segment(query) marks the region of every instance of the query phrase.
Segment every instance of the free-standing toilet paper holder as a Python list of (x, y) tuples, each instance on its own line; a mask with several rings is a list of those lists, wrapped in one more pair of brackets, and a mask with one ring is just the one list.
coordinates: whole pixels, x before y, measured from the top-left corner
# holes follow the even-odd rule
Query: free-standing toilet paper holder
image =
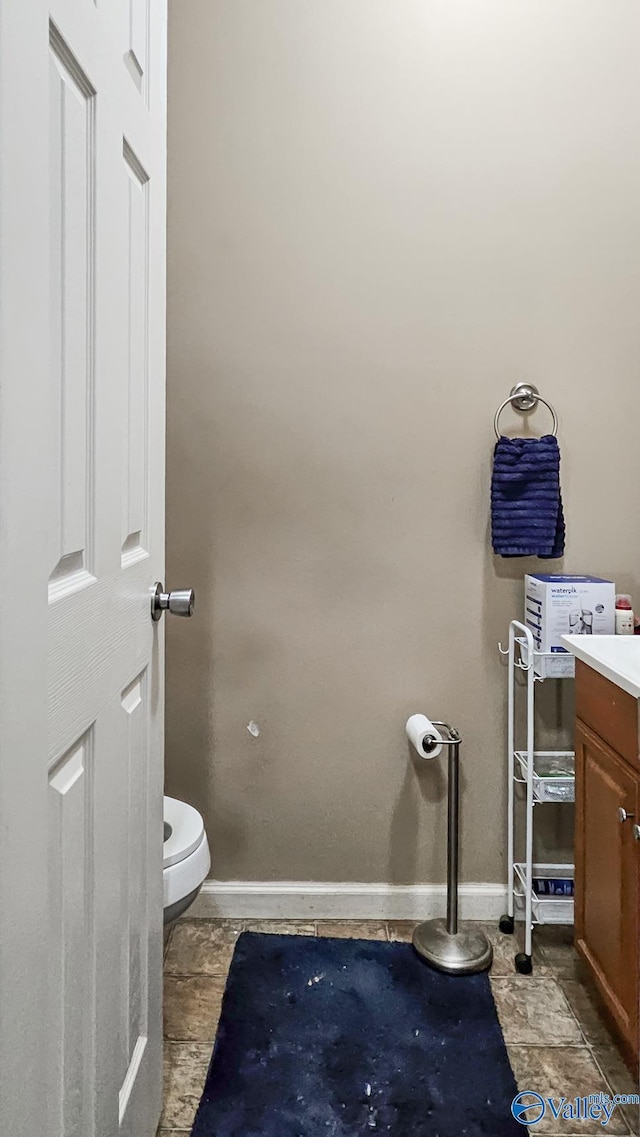
[(446, 746), (448, 753), (448, 811), (447, 834), (447, 908), (446, 919), (438, 918), (418, 924), (413, 935), (413, 947), (431, 965), (444, 972), (468, 974), (485, 970), (491, 965), (493, 952), (487, 937), (481, 930), (468, 926), (460, 926), (458, 920), (459, 793), (459, 761), (461, 737), (456, 730), (447, 723), (434, 721), (433, 725), (444, 731), (442, 739), (428, 735), (421, 741), (426, 757), (440, 745)]

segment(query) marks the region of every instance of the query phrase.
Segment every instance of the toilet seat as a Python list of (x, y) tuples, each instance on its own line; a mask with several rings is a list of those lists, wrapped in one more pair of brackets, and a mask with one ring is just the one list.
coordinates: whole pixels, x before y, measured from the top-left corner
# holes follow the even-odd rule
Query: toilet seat
[(210, 852), (202, 818), (194, 808), (183, 802), (165, 796), (164, 801), (164, 822), (171, 826), (171, 833), (163, 846), (163, 907), (166, 909), (183, 900), (199, 889), (208, 874), (211, 864)]
[(164, 822), (171, 827), (171, 835), (164, 841), (163, 850), (163, 868), (165, 869), (185, 859), (197, 848), (201, 841), (204, 833), (204, 825), (201, 815), (191, 806), (186, 803), (170, 797), (164, 797)]

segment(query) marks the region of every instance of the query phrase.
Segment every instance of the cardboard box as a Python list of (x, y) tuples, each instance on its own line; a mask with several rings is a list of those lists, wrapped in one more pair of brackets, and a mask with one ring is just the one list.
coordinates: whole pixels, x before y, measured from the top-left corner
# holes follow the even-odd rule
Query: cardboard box
[(561, 645), (561, 636), (570, 634), (602, 635), (615, 633), (615, 583), (595, 576), (540, 574), (525, 575), (525, 624), (533, 634), (535, 651), (550, 653), (550, 658), (536, 660), (535, 669), (541, 675), (552, 677), (573, 676), (575, 667), (574, 657)]

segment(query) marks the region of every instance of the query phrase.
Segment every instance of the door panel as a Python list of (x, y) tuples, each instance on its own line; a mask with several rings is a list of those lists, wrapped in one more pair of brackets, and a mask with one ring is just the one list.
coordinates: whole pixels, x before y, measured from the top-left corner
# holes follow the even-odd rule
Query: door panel
[(130, 564), (146, 554), (148, 522), (147, 512), (148, 490), (146, 477), (147, 463), (148, 397), (148, 345), (149, 333), (147, 296), (149, 277), (149, 177), (125, 138), (123, 142), (123, 159), (126, 181), (127, 209), (127, 413), (125, 441), (122, 540), (122, 565)]
[(122, 893), (121, 922), (125, 933), (122, 940), (123, 1009), (123, 1044), (122, 1055), (124, 1068), (120, 1094), (120, 1109), (123, 1103), (126, 1087), (132, 1068), (140, 1058), (139, 1052), (147, 1038), (147, 1007), (148, 965), (146, 940), (149, 917), (147, 906), (147, 853), (145, 839), (149, 753), (148, 748), (148, 715), (147, 674), (146, 670), (122, 691), (120, 703), (123, 734), (124, 781), (128, 791), (126, 807), (129, 819), (127, 838), (122, 847), (123, 861), (121, 869)]
[(128, 0), (129, 29), (128, 42), (128, 49), (125, 56), (126, 64), (130, 75), (139, 93), (146, 101), (148, 89), (148, 66), (150, 19), (150, 6), (151, 0)]
[(93, 496), (95, 369), (93, 333), (95, 314), (95, 90), (55, 27), (50, 29), (50, 147), (49, 151), (50, 237), (50, 375), (56, 411), (52, 440), (54, 451), (52, 483), (55, 524), (55, 563), (51, 565), (49, 591), (51, 599), (68, 594), (91, 579), (94, 512)]
[(55, 1086), (51, 1109), (58, 1131), (81, 1132), (94, 1137), (95, 1032), (95, 915), (94, 911), (95, 871), (93, 809), (94, 734), (91, 727), (52, 766), (49, 773), (49, 841), (48, 864), (51, 915), (48, 946), (50, 953), (49, 975), (54, 1014), (49, 1027), (54, 1037), (64, 1041), (55, 1054)]
[[(19, 153), (11, 118), (1, 106), (2, 143), (0, 221), (4, 255), (0, 267), (0, 299), (18, 295), (17, 323), (2, 345), (0, 492), (0, 561), (23, 586), (21, 622), (6, 621), (0, 649), (0, 738), (12, 740), (12, 760), (22, 766), (22, 778), (10, 775), (6, 752), (0, 753), (0, 811), (9, 803), (35, 847), (12, 884), (28, 887), (39, 930), (19, 946), (28, 959), (37, 1005), (20, 988), (17, 938), (6, 935), (14, 920), (28, 932), (25, 905), (0, 882), (5, 919), (0, 929), (0, 1007), (13, 1009), (0, 1030), (0, 1072), (3, 1124), (14, 1137), (153, 1137), (161, 1105), (162, 816), (163, 628), (150, 620), (150, 594), (164, 567), (164, 410), (165, 122), (166, 10), (162, 0), (141, 4), (127, 0), (25, 0), (24, 18), (3, 16), (0, 81), (4, 98), (14, 55), (29, 59), (29, 98), (21, 102)], [(20, 1013), (8, 994), (7, 968), (17, 968)], [(30, 1072), (42, 1093), (36, 1119), (28, 1105)], [(10, 865), (5, 816), (0, 831), (0, 864)], [(6, 176), (7, 160), (23, 185), (24, 207)], [(30, 386), (21, 400), (13, 388), (21, 379)], [(22, 222), (23, 231), (13, 244), (8, 233)], [(20, 1057), (20, 1075), (10, 1055), (14, 1047)], [(22, 374), (15, 360), (26, 360), (31, 369)], [(26, 263), (31, 288), (21, 285)]]
[(621, 1033), (631, 1050), (637, 1048), (638, 1006), (637, 946), (638, 942), (638, 848), (633, 836), (633, 818), (621, 823), (617, 814), (620, 807), (637, 817), (638, 795), (637, 778), (624, 762), (597, 736), (578, 720), (576, 732), (576, 945), (587, 961)]

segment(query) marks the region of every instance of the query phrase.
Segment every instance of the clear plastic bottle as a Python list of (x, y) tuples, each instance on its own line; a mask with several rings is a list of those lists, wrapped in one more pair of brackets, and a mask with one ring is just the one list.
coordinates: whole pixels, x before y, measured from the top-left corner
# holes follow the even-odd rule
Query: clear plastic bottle
[(624, 594), (616, 595), (615, 614), (615, 633), (621, 635), (633, 635), (635, 628), (634, 616), (631, 603), (631, 596)]

